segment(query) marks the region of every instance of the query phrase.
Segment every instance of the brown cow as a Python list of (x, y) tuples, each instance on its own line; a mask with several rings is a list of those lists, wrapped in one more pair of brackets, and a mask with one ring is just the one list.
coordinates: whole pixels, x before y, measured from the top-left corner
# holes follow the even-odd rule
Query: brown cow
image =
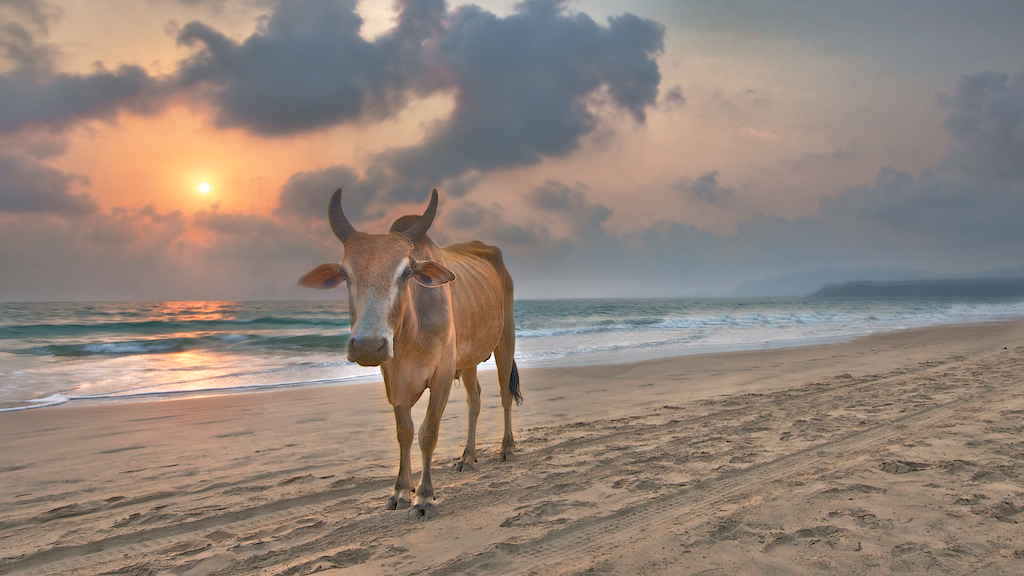
[[(345, 217), (340, 203), (342, 190), (338, 189), (330, 200), (328, 212), (332, 229), (345, 247), (340, 264), (323, 264), (300, 278), (299, 285), (326, 290), (347, 281), (351, 330), (347, 358), (363, 366), (380, 366), (389, 402), (394, 406), (401, 460), (394, 492), (387, 502), (387, 509), (413, 508), (412, 517), (431, 517), (436, 514), (430, 468), (442, 417), (454, 378), (461, 378), (466, 389), (469, 410), (468, 441), (456, 470), (470, 470), (476, 460), (475, 434), (480, 408), (480, 389), (476, 366), (494, 354), (504, 412), (504, 435), (499, 458), (513, 460), (514, 441), (511, 424), (511, 404), (521, 402), (518, 373), (514, 360), (513, 284), (498, 248), (475, 241), (440, 248), (425, 234), (435, 215), (438, 197), (435, 189), (424, 215), (398, 218), (387, 235), (372, 235), (356, 231)], [(423, 472), (412, 501), (410, 449), (413, 437), (411, 409), (428, 387), (430, 391), (428, 410), (419, 432)]]

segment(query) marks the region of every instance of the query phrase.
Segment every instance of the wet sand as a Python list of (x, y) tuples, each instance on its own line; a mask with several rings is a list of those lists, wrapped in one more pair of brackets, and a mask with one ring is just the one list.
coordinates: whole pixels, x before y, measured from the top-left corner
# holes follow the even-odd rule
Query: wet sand
[[(886, 574), (890, 573), (989, 574), (1024, 573), (1024, 420), (1024, 321), (909, 330), (872, 336), (845, 343), (680, 357), (614, 365), (521, 370), (525, 403), (514, 412), (518, 458), (507, 464), (495, 460), (501, 433), (501, 412), (493, 373), (482, 373), (484, 405), (478, 438), (481, 458), (471, 473), (452, 470), (465, 440), (465, 395), (454, 389), (435, 456), (438, 518), (414, 522), (405, 511), (384, 511), (398, 463), (393, 419), (380, 383), (109, 405), (56, 407), (0, 414), (0, 574), (248, 575), (253, 574)], [(414, 477), (420, 460), (414, 447)]]

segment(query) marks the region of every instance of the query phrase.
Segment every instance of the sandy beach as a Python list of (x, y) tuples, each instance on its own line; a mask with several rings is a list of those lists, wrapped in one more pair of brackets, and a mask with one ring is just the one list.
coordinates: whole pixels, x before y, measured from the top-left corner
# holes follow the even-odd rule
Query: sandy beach
[(398, 462), (393, 417), (380, 383), (93, 406), (69, 405), (0, 414), (0, 574), (242, 575), (257, 574), (883, 574), (889, 573), (1024, 574), (1024, 364), (1024, 321), (894, 331), (837, 344), (689, 356), (613, 365), (521, 370), (525, 403), (513, 413), (518, 443), (515, 462), (496, 462), (502, 414), (493, 373), (483, 373), (484, 400), (478, 442), (483, 451), (474, 471), (456, 473), (452, 468), (465, 443), (465, 395), (456, 388), (447, 409), (435, 458), (439, 516), (431, 521), (412, 521), (405, 511), (384, 511)]

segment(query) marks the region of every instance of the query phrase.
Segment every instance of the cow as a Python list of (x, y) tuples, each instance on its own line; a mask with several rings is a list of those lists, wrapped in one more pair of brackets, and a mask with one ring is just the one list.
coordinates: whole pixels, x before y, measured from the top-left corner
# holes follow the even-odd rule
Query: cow
[[(437, 514), (431, 475), (432, 458), (438, 438), (441, 419), (454, 380), (461, 379), (467, 394), (469, 420), (466, 446), (455, 470), (470, 471), (477, 460), (476, 429), (481, 404), (477, 365), (494, 355), (504, 415), (504, 431), (499, 460), (513, 461), (515, 444), (511, 421), (512, 402), (522, 403), (518, 371), (514, 358), (513, 282), (498, 248), (474, 241), (439, 247), (426, 234), (436, 214), (438, 195), (434, 188), (427, 210), (420, 216), (404, 216), (395, 221), (388, 234), (375, 235), (357, 231), (343, 214), (340, 187), (329, 200), (328, 217), (332, 230), (344, 246), (342, 262), (321, 265), (300, 278), (301, 286), (327, 290), (347, 281), (351, 332), (347, 347), (347, 360), (366, 366), (379, 366), (384, 380), (387, 397), (394, 410), (400, 458), (395, 488), (386, 505), (387, 510), (408, 509), (413, 518), (431, 518)], [(428, 408), (418, 433), (422, 459), (422, 476), (416, 489), (412, 489), (410, 450), (413, 438), (412, 408), (426, 389), (430, 389)]]

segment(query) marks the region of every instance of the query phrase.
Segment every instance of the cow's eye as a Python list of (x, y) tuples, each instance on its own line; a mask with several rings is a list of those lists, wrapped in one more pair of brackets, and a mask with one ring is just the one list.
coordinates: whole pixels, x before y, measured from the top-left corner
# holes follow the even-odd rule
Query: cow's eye
[(412, 270), (411, 267), (407, 266), (404, 270), (402, 274), (402, 279), (406, 279), (410, 278), (412, 274)]

